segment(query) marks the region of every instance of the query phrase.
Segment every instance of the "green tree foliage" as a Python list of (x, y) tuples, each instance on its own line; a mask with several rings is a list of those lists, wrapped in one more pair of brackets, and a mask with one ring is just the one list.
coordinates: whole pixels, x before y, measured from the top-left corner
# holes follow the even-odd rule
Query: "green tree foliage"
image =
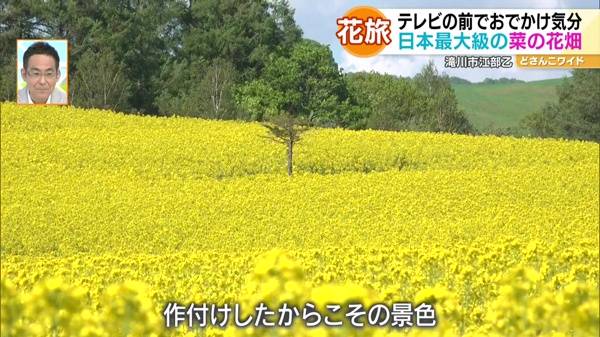
[[(185, 60), (170, 65), (171, 73), (165, 76), (163, 84), (165, 88), (163, 92), (158, 98), (159, 109), (166, 114), (216, 119), (233, 119), (238, 117), (237, 110), (233, 97), (233, 92), (237, 79), (237, 75), (232, 64), (221, 59), (216, 59), (210, 64), (201, 59), (191, 63)], [(195, 82), (190, 81), (191, 77), (198, 78)]]
[(482, 83), (487, 84), (499, 84), (518, 83), (524, 83), (525, 81), (512, 78), (500, 77), (502, 78), (497, 79), (485, 78), (482, 82)]
[[(255, 78), (272, 51), (289, 49), (301, 37), (301, 31), (294, 22), (293, 11), (284, 0), (268, 1), (264, 0), (226, 1), (207, 0), (203, 1), (132, 1), (112, 0), (99, 2), (91, 1), (19, 1), (13, 0), (0, 3), (0, 44), (2, 48), (0, 56), (0, 69), (4, 70), (0, 90), (3, 99), (14, 99), (14, 86), (16, 73), (13, 66), (15, 57), (15, 39), (20, 38), (64, 38), (69, 40), (70, 76), (77, 77), (79, 61), (85, 52), (102, 53), (112, 53), (115, 63), (124, 65), (124, 80), (128, 81), (129, 93), (126, 106), (129, 110), (149, 114), (161, 112), (165, 114), (180, 113), (187, 114), (191, 111), (185, 105), (202, 100), (204, 107), (211, 100), (210, 96), (196, 97), (209, 82), (209, 75), (224, 69), (231, 74), (231, 64), (237, 76), (229, 76), (231, 81), (251, 80)], [(219, 105), (219, 112), (213, 111), (205, 115), (223, 117), (221, 107), (233, 105), (233, 100), (224, 94), (225, 104)], [(184, 90), (174, 91), (166, 86), (178, 82)], [(229, 93), (233, 89), (232, 83), (226, 82)], [(173, 110), (165, 111), (159, 107), (167, 107)]]
[(557, 87), (558, 103), (547, 104), (542, 110), (526, 117), (523, 121), (523, 125), (530, 130), (533, 135), (543, 137), (553, 137), (572, 138), (600, 142), (600, 71), (596, 69), (577, 69), (572, 71), (572, 77), (565, 78), (562, 84)]
[[(8, 100), (12, 101), (16, 100), (16, 82), (17, 78), (16, 63), (16, 39), (21, 38), (32, 38), (36, 36), (35, 32), (39, 30), (37, 26), (39, 21), (35, 18), (31, 18), (31, 12), (28, 7), (23, 5), (26, 1), (21, 2), (15, 1), (0, 1), (0, 70), (2, 75), (0, 77), (0, 101)], [(39, 6), (30, 2), (29, 4)]]
[(448, 75), (440, 75), (431, 60), (414, 78), (414, 82), (417, 88), (425, 98), (425, 112), (417, 119), (417, 124), (424, 126), (426, 130), (459, 133), (466, 133), (473, 132), (473, 128), (463, 111), (458, 108), (458, 103)]
[(236, 118), (236, 109), (233, 97), (233, 87), (236, 81), (236, 74), (233, 65), (227, 61), (217, 59), (208, 67), (202, 80), (199, 85), (200, 91), (193, 95), (200, 98), (201, 110), (205, 111), (208, 118), (225, 119), (231, 119)]
[(124, 65), (125, 78), (131, 83), (128, 104), (132, 109), (149, 114), (158, 113), (154, 98), (159, 88), (157, 79), (160, 73), (161, 65), (164, 57), (165, 39), (160, 36), (162, 28), (172, 11), (170, 2), (160, 2), (156, 1), (144, 2), (107, 1), (99, 4), (95, 9), (95, 13), (89, 16), (95, 19), (86, 37), (90, 46), (86, 48), (99, 52), (112, 52), (115, 57), (115, 61)]
[(439, 75), (434, 64), (430, 62), (412, 79), (400, 78), (395, 76), (372, 73), (360, 73), (347, 75), (347, 80), (350, 92), (360, 108), (361, 116), (360, 120), (364, 121), (364, 125), (369, 128), (391, 130), (420, 130), (465, 133), (473, 132), (473, 128), (463, 112), (458, 107), (458, 102), (451, 86), (450, 78), (446, 75)]
[(237, 103), (255, 120), (264, 120), (284, 112), (296, 117), (304, 117), (310, 124), (325, 126), (347, 126), (353, 122), (348, 108), (350, 104), (348, 92), (343, 78), (329, 48), (311, 40), (304, 40), (295, 45), (289, 55), (274, 56), (266, 65), (260, 77), (241, 86), (237, 92)]
[(0, 100), (15, 100), (16, 93), (15, 89), (17, 76), (16, 61), (16, 39), (50, 38), (69, 39), (71, 47), (70, 54), (75, 56), (79, 50), (76, 37), (81, 35), (83, 18), (79, 16), (80, 11), (78, 6), (84, 7), (87, 5), (55, 0), (44, 1), (22, 0), (0, 1), (0, 69), (2, 73), (0, 81)]
[(6, 64), (10, 58), (15, 58), (15, 38), (52, 38), (69, 40), (69, 76), (76, 76), (79, 60), (86, 51), (97, 53), (111, 52), (116, 63), (124, 63), (125, 78), (132, 84), (129, 88), (128, 103), (129, 109), (151, 114), (158, 112), (153, 98), (158, 90), (157, 80), (162, 62), (166, 56), (164, 52), (166, 39), (162, 35), (168, 19), (173, 16), (174, 8), (178, 6), (177, 1), (120, 1), (116, 0), (106, 1), (66, 1), (56, 0), (42, 1), (19, 1), (13, 0), (0, 4), (1, 39), (2, 51), (0, 65)]
[(191, 1), (191, 7), (184, 12), (184, 18), (181, 23), (184, 27), (181, 52), (186, 59), (202, 58), (208, 60), (220, 58), (231, 62), (244, 80), (254, 79), (272, 51), (278, 49), (288, 49), (300, 39), (301, 31), (293, 20), (293, 12), (286, 1), (224, 0)]
[(16, 78), (17, 74), (16, 69), (16, 61), (13, 57), (13, 60), (7, 59), (0, 65), (0, 73), (2, 74), (0, 77), (0, 101), (6, 100), (11, 101), (16, 100)]
[[(295, 23), (292, 10), (286, 1), (226, 1), (208, 0), (190, 2), (189, 6), (182, 7), (170, 23), (170, 35), (179, 40), (180, 44), (173, 44), (171, 51), (172, 56), (162, 69), (161, 76), (162, 87), (156, 101), (162, 114), (174, 114), (212, 118), (224, 118), (247, 117), (239, 115), (232, 95), (234, 88), (244, 82), (255, 80), (273, 52), (283, 53), (290, 50), (299, 39), (302, 33)], [(209, 91), (214, 91), (217, 82), (221, 93), (218, 105)]]
[(302, 39), (302, 33), (294, 20), (294, 12), (287, 0), (125, 1), (121, 0), (95, 1), (22, 1), (10, 0), (0, 3), (0, 69), (4, 72), (0, 82), (1, 99), (14, 99), (15, 67), (14, 43), (17, 38), (64, 38), (69, 40), (69, 55), (70, 95), (75, 105), (102, 107), (147, 114), (178, 115), (224, 119), (240, 118), (265, 121), (282, 114), (305, 119), (310, 125), (397, 130), (425, 130), (455, 132), (468, 132), (471, 128), (463, 113), (459, 111), (448, 77), (439, 75), (431, 63), (414, 80), (376, 74), (342, 74), (329, 48), (314, 41)]
[(311, 40), (303, 40), (295, 45), (288, 55), (273, 55), (271, 59), (266, 65), (260, 77), (239, 87), (236, 97), (238, 105), (254, 120), (265, 121), (264, 125), (269, 130), (271, 139), (286, 145), (288, 175), (292, 176), (293, 168), (293, 153), (294, 145), (300, 141), (300, 135), (307, 129), (307, 125), (336, 126), (346, 126), (351, 123), (348, 112), (353, 110), (349, 108), (351, 104), (344, 79), (335, 61), (329, 48)]
[(368, 73), (362, 72), (360, 73), (347, 74), (346, 78), (349, 90), (359, 108), (360, 116), (361, 126), (373, 129), (394, 130), (412, 130), (418, 127), (415, 123), (419, 116), (424, 113), (424, 98), (416, 88), (414, 84), (410, 79), (402, 78), (391, 75), (386, 75), (372, 72)]
[(127, 110), (131, 84), (125, 76), (125, 68), (122, 63), (117, 64), (111, 52), (95, 53), (90, 51), (86, 51), (79, 60), (78, 67), (78, 71), (72, 79), (72, 83), (71, 98), (73, 105), (84, 107), (100, 107), (105, 109), (122, 110)]

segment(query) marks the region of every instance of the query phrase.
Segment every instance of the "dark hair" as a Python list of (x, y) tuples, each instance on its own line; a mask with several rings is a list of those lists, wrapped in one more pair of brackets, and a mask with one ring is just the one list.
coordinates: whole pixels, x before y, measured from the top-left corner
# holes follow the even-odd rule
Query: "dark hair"
[(60, 61), (59, 56), (57, 52), (51, 45), (46, 42), (35, 42), (26, 50), (24, 54), (23, 59), (24, 68), (27, 69), (28, 67), (29, 58), (34, 55), (39, 55), (37, 54), (46, 55), (53, 57), (56, 63), (56, 69), (60, 68), (59, 67)]

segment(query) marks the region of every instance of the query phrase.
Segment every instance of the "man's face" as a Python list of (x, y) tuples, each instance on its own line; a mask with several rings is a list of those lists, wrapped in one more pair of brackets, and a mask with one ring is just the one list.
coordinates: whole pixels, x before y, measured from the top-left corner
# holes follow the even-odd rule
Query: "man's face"
[(60, 74), (54, 58), (48, 55), (38, 54), (30, 56), (28, 63), (28, 68), (20, 70), (23, 79), (27, 84), (31, 98), (34, 103), (45, 103), (54, 89), (55, 85), (59, 78)]

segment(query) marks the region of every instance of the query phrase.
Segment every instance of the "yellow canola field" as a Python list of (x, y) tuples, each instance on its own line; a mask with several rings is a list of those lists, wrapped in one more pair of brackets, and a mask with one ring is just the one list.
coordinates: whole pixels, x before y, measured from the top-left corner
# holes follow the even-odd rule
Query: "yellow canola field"
[[(256, 123), (132, 116), (107, 111), (57, 107), (1, 105), (1, 336), (598, 336), (599, 319), (599, 144), (588, 142), (406, 132), (352, 131), (319, 128), (306, 133), (295, 152), (295, 175), (290, 179), (285, 172), (285, 148), (265, 138), (266, 129)], [(283, 302), (296, 306), (312, 301), (324, 312), (327, 303), (431, 303), (437, 312), (436, 328), (353, 327), (347, 324), (339, 328), (307, 328), (299, 322), (288, 328), (249, 328), (165, 329), (163, 311), (170, 300), (182, 303), (240, 303), (245, 311), (262, 301), (276, 309)]]

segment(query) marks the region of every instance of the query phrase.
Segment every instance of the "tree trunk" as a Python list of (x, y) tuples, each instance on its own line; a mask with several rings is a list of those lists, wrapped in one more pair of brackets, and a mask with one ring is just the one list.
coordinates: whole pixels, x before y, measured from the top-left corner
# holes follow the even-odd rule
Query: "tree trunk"
[(291, 139), (287, 144), (287, 170), (288, 176), (292, 176), (293, 170), (293, 142)]

